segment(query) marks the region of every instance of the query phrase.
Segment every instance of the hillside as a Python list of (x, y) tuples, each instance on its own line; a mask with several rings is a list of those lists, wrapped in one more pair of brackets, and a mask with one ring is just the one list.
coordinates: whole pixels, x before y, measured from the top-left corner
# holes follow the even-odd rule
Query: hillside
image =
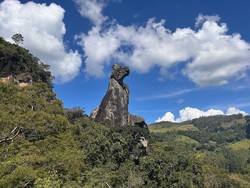
[(197, 141), (204, 145), (208, 144), (209, 142), (213, 142), (217, 144), (222, 144), (235, 142), (247, 138), (247, 121), (245, 120), (250, 117), (243, 118), (242, 114), (226, 116), (217, 116), (203, 117), (189, 121), (180, 123), (168, 122), (162, 122), (149, 125), (149, 129), (152, 134), (157, 136), (162, 137), (162, 135), (175, 134), (183, 136), (188, 137)]
[[(105, 187), (106, 183), (113, 187), (157, 187), (169, 186), (174, 183), (187, 185), (191, 184), (198, 188), (202, 182), (201, 166), (195, 162), (191, 162), (192, 154), (181, 152), (174, 150), (167, 152), (160, 146), (156, 145), (146, 149), (139, 143), (138, 139), (142, 136), (148, 138), (147, 133), (144, 128), (129, 126), (119, 129), (111, 129), (104, 125), (92, 121), (82, 113), (79, 108), (63, 110), (62, 104), (45, 84), (39, 83), (23, 88), (11, 83), (10, 84), (0, 83), (0, 154), (0, 187)], [(192, 168), (198, 170), (193, 172)]]
[[(154, 144), (160, 144), (171, 148), (180, 145), (184, 146), (187, 151), (194, 151), (194, 156), (196, 156), (196, 160), (200, 161), (203, 165), (202, 166), (205, 184), (208, 187), (249, 187), (250, 183), (249, 172), (250, 168), (249, 164), (250, 154), (249, 150), (250, 146), (249, 134), (250, 122), (250, 116), (243, 117), (240, 113), (240, 115), (203, 117), (186, 122), (179, 123), (167, 122), (162, 122), (149, 125), (151, 140)], [(218, 181), (218, 179), (226, 182), (223, 183)], [(207, 176), (213, 176), (212, 180)], [(234, 185), (235, 180), (238, 184)], [(214, 181), (209, 183), (208, 181)]]
[(173, 131), (184, 130), (191, 130), (195, 131), (199, 129), (193, 125), (192, 122), (184, 122), (180, 123), (170, 122), (158, 122), (160, 123), (151, 124), (149, 127), (150, 132), (153, 133), (164, 133)]
[(15, 44), (10, 44), (12, 43), (6, 42), (1, 36), (0, 39), (0, 78), (4, 78), (9, 76), (13, 76), (17, 81), (19, 76), (22, 81), (26, 81), (25, 80), (22, 75), (25, 75), (25, 77), (30, 77), (29, 80), (30, 78), (33, 82), (37, 82), (40, 81), (45, 83), (49, 86), (52, 87), (52, 80), (53, 78), (49, 70), (49, 66), (41, 62), (38, 58), (34, 56), (27, 50)]
[[(70, 109), (65, 109), (62, 102), (56, 98), (56, 94), (52, 90), (50, 83), (40, 77), (41, 71), (49, 75), (48, 70), (40, 68), (45, 66), (39, 62), (23, 61), (19, 63), (24, 57), (33, 57), (28, 51), (16, 45), (10, 44), (2, 40), (0, 51), (1, 57), (0, 62), (4, 70), (9, 70), (8, 74), (17, 75), (24, 73), (30, 74), (34, 81), (25, 87), (21, 87), (14, 82), (0, 82), (0, 187), (8, 187), (12, 188), (31, 187), (39, 188), (46, 187), (56, 187), (115, 188), (126, 188), (191, 187), (195, 188), (210, 187), (220, 188), (229, 187), (249, 187), (250, 183), (249, 175), (250, 171), (249, 164), (250, 158), (248, 140), (249, 134), (250, 118), (239, 115), (231, 116), (221, 116), (209, 118), (201, 118), (180, 124), (172, 123), (162, 123), (149, 126), (150, 132), (145, 128), (130, 125), (114, 127), (110, 126), (108, 122), (102, 122), (98, 123), (92, 120), (84, 113), (84, 109), (77, 107)], [(22, 50), (19, 60), (12, 61), (15, 50)], [(142, 143), (142, 138), (149, 142), (148, 146)]]

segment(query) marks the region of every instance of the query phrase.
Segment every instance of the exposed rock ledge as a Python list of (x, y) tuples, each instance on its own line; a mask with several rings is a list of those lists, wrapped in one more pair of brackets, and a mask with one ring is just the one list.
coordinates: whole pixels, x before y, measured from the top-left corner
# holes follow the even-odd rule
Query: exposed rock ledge
[(1, 77), (0, 80), (1, 82), (6, 83), (15, 83), (17, 84), (21, 87), (25, 87), (32, 84), (33, 82), (31, 75), (30, 75), (27, 73), (24, 73), (20, 74), (16, 76), (10, 75), (5, 77)]

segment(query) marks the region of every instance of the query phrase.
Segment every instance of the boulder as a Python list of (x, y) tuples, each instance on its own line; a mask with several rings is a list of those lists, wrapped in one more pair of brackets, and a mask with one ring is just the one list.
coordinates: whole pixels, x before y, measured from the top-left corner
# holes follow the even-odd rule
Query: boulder
[(28, 73), (23, 73), (21, 74), (20, 74), (15, 77), (15, 81), (19, 83), (19, 84), (24, 83), (28, 84), (32, 84), (33, 80), (32, 82), (32, 76)]

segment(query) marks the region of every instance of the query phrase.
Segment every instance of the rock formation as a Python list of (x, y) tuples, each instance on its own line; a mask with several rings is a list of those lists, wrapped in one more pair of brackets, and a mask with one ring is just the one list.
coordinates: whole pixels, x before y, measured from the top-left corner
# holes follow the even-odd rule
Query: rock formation
[(129, 96), (129, 88), (123, 81), (125, 77), (129, 75), (130, 71), (128, 67), (116, 64), (112, 66), (112, 71), (109, 84), (108, 89), (99, 107), (93, 110), (90, 116), (92, 118), (98, 121), (109, 121), (112, 127), (113, 126), (117, 126), (132, 125), (136, 123), (142, 122), (145, 120), (144, 119), (138, 116), (132, 115), (128, 112)]
[(16, 75), (13, 76), (12, 74), (5, 77), (1, 77), (0, 75), (0, 81), (4, 83), (13, 83), (17, 84), (21, 87), (25, 87), (32, 84), (33, 82), (31, 75), (27, 73), (22, 73), (16, 76)]

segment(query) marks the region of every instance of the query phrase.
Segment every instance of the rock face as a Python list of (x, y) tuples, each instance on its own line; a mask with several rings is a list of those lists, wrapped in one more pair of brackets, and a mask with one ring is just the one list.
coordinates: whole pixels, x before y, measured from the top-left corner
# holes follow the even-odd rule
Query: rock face
[(112, 68), (112, 73), (111, 75), (109, 84), (108, 89), (99, 107), (93, 110), (90, 116), (92, 118), (98, 121), (109, 121), (111, 124), (111, 126), (122, 126), (144, 121), (144, 119), (138, 116), (132, 115), (128, 112), (129, 96), (129, 88), (123, 81), (125, 77), (129, 75), (130, 71), (128, 67), (115, 64)]
[(23, 74), (16, 75), (12, 76), (14, 75), (9, 75), (5, 77), (0, 77), (0, 81), (6, 83), (15, 83), (19, 85), (21, 87), (25, 87), (32, 84), (33, 82), (31, 75), (27, 73), (21, 73)]
[(144, 118), (141, 117), (137, 115), (133, 115), (129, 113), (128, 119), (129, 117), (128, 122), (128, 124), (131, 125), (135, 125), (140, 124), (144, 122), (145, 124), (145, 122)]

